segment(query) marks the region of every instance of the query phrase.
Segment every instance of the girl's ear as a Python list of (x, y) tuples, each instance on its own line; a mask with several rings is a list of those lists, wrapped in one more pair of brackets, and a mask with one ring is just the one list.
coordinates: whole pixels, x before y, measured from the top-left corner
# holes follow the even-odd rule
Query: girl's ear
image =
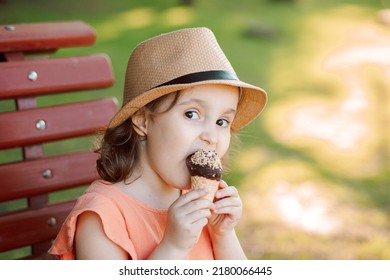
[(148, 123), (148, 119), (145, 111), (142, 110), (141, 112), (137, 112), (136, 114), (131, 117), (133, 127), (137, 134), (143, 137), (145, 137), (147, 134)]

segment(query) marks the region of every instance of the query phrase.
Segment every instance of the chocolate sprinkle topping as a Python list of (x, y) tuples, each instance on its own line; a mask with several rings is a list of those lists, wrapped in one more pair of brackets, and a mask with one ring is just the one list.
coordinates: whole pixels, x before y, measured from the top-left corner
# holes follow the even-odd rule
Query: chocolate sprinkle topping
[(186, 162), (188, 168), (191, 176), (201, 176), (213, 180), (221, 180), (222, 168), (221, 162), (219, 157), (215, 151), (206, 151), (201, 149), (193, 154), (187, 157)]

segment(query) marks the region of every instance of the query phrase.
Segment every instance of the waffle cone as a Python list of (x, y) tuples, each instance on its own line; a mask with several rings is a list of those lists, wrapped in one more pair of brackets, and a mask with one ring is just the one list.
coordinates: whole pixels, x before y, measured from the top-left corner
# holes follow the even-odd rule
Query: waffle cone
[(199, 176), (191, 176), (191, 188), (194, 190), (205, 188), (208, 188), (209, 192), (205, 197), (206, 198), (212, 202), (213, 202), (215, 194), (218, 189), (219, 183), (219, 181), (207, 179), (207, 178)]

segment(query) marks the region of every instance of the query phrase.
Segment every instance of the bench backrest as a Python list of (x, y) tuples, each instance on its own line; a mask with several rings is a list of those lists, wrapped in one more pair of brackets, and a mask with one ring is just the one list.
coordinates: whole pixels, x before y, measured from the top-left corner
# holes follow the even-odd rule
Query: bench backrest
[[(113, 97), (47, 106), (38, 106), (40, 95), (52, 95), (53, 100), (57, 100), (58, 95), (53, 94), (69, 92), (86, 95), (85, 90), (103, 88), (111, 86), (114, 80), (110, 60), (107, 55), (101, 54), (73, 57), (48, 57), (60, 48), (92, 45), (95, 41), (95, 30), (81, 21), (5, 25), (0, 25), (0, 253), (5, 256), (7, 251), (23, 247), (28, 255), (21, 257), (43, 259), (52, 258), (46, 253), (65, 218), (74, 204), (74, 201), (51, 202), (49, 198), (49, 193), (87, 185), (97, 178), (95, 168), (97, 156), (91, 150), (72, 152), (63, 151), (56, 155), (46, 155), (44, 149), (45, 143), (93, 134), (99, 129), (105, 126), (117, 110), (117, 101)], [(20, 158), (8, 157), (14, 153), (21, 153)], [(10, 106), (10, 100), (14, 101), (16, 105)]]

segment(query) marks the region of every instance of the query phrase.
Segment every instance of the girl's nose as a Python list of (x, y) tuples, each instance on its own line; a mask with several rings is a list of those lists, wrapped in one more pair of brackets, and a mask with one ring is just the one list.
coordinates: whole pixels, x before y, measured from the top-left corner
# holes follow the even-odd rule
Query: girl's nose
[(203, 130), (199, 138), (209, 146), (217, 145), (216, 144), (218, 139), (215, 124), (210, 124)]

